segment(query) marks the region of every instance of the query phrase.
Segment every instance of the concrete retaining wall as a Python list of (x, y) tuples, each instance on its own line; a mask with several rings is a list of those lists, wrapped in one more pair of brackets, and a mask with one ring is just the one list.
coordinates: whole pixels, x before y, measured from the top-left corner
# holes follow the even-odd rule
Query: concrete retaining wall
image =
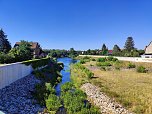
[(24, 77), (30, 74), (31, 74), (32, 70), (33, 72), (33, 67), (32, 69), (31, 65), (27, 66), (23, 64), (20, 62), (17, 63), (9, 64), (1, 66), (0, 67), (0, 89), (6, 86), (7, 86), (12, 83), (19, 79)]
[[(148, 58), (134, 57), (116, 57), (115, 55), (115, 59), (116, 58), (119, 60), (125, 61), (138, 62), (147, 62), (152, 63), (152, 58)], [(102, 57), (107, 57), (109, 56), (105, 56), (93, 55), (78, 55), (83, 57), (86, 56), (99, 58)]]

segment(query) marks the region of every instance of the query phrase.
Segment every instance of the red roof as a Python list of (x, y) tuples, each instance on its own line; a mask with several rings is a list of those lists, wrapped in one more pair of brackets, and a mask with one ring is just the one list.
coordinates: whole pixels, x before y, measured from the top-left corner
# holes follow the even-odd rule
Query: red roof
[(107, 52), (112, 54), (113, 50), (107, 50), (109, 51)]

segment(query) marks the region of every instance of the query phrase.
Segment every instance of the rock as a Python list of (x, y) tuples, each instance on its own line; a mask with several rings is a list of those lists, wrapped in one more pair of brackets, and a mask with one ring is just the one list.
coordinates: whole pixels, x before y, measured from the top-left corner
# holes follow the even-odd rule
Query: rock
[(34, 114), (38, 112), (38, 111), (42, 111), (43, 109), (40, 105), (33, 103), (33, 101), (36, 102), (32, 97), (31, 92), (34, 91), (34, 88), (37, 83), (40, 83), (40, 80), (37, 80), (34, 75), (29, 75), (25, 77), (21, 79), (20, 79), (6, 87), (2, 89), (0, 89), (0, 110), (5, 113), (14, 114)]
[(100, 112), (103, 114), (134, 114), (130, 112), (121, 105), (114, 101), (114, 99), (110, 99), (108, 96), (101, 92), (99, 88), (89, 83), (86, 83), (82, 85), (81, 88), (87, 95), (90, 102), (93, 102), (94, 104), (95, 105), (99, 107), (100, 107)]

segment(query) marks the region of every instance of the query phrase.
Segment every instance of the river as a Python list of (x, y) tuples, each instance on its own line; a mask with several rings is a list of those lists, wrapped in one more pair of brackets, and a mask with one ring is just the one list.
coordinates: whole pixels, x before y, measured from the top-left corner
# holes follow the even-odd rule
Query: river
[(59, 96), (60, 96), (61, 90), (62, 83), (63, 84), (67, 82), (68, 82), (72, 81), (70, 79), (70, 65), (71, 63), (75, 63), (78, 61), (76, 60), (71, 59), (73, 58), (69, 58), (65, 57), (67, 58), (58, 58), (57, 60), (58, 62), (62, 62), (64, 64), (64, 68), (61, 72), (62, 76), (62, 81), (58, 84), (57, 85), (55, 88), (56, 92), (56, 95)]

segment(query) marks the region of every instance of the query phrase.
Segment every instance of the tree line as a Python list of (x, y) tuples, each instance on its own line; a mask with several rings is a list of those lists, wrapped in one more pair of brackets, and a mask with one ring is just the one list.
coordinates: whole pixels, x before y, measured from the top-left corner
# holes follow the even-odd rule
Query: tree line
[(105, 55), (109, 56), (107, 55), (118, 56), (133, 57), (138, 57), (146, 52), (143, 51), (145, 50), (139, 50), (136, 48), (135, 47), (134, 41), (132, 37), (128, 37), (125, 43), (124, 49), (120, 49), (120, 48), (116, 43), (110, 53), (109, 52), (108, 48), (104, 43), (102, 46), (101, 50), (97, 49), (96, 50), (92, 50), (88, 49), (88, 50), (83, 52), (82, 54), (87, 55)]
[(59, 49), (44, 49), (43, 51), (50, 57), (60, 58), (63, 57), (69, 57), (74, 58), (80, 54), (78, 50), (77, 52), (74, 48), (70, 48), (69, 50)]

